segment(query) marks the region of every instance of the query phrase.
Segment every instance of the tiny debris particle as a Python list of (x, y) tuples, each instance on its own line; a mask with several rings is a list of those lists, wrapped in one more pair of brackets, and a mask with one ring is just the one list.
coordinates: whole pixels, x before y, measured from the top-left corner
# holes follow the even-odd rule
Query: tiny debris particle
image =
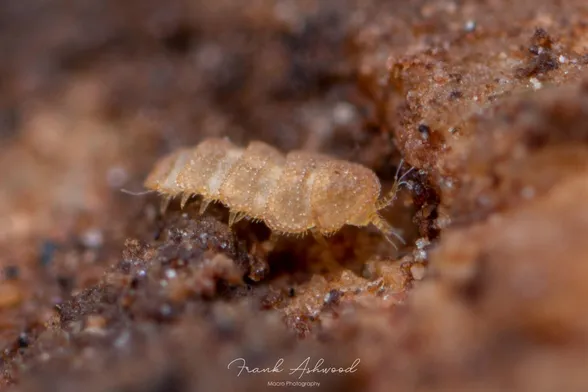
[(18, 346), (21, 348), (25, 348), (29, 346), (30, 342), (30, 340), (28, 335), (26, 332), (22, 332), (19, 334), (18, 341)]
[(538, 55), (542, 53), (544, 49), (536, 45), (531, 45), (528, 49), (530, 53), (535, 54), (533, 55)]
[(467, 32), (474, 32), (477, 26), (476, 22), (474, 20), (470, 20), (466, 22), (464, 26), (464, 30)]
[(354, 106), (346, 102), (340, 102), (335, 105), (333, 112), (333, 120), (336, 125), (346, 125), (352, 122), (356, 116), (356, 114)]
[[(526, 67), (518, 68), (515, 72), (515, 76), (520, 78), (531, 77), (534, 75), (544, 74), (548, 72), (559, 68), (559, 64), (555, 56), (551, 53), (540, 48), (539, 48), (536, 55), (532, 59)], [(531, 52), (535, 55), (534, 51)]]
[(269, 264), (264, 260), (260, 259), (256, 259), (250, 266), (250, 272), (248, 276), (252, 280), (256, 282), (263, 280), (263, 278), (269, 274)]
[(551, 48), (552, 44), (552, 40), (551, 38), (545, 29), (541, 28), (536, 28), (535, 33), (534, 31), (533, 39), (539, 46), (547, 48)]
[(103, 244), (103, 236), (102, 232), (98, 229), (91, 229), (86, 231), (82, 234), (81, 239), (82, 243), (85, 247), (95, 249), (101, 247)]
[(558, 59), (559, 62), (563, 64), (567, 61), (566, 57), (562, 55), (560, 55)]
[(426, 251), (421, 249), (422, 250), (417, 250), (414, 252), (414, 256), (415, 260), (420, 261), (425, 261), (427, 258), (427, 253)]
[(447, 216), (440, 216), (442, 217), (438, 217), (435, 221), (435, 226), (439, 229), (444, 229), (448, 227), (451, 223), (451, 218), (450, 218)]
[(441, 185), (445, 187), (445, 188), (452, 189), (454, 185), (454, 183), (452, 179), (450, 178), (443, 178), (441, 181)]
[(428, 240), (425, 238), (419, 238), (415, 243), (418, 249), (423, 249), (428, 245), (430, 244), (429, 240)]
[(421, 263), (416, 263), (410, 266), (410, 272), (412, 276), (415, 280), (421, 280), (425, 277), (426, 270), (425, 266)]
[(454, 90), (450, 92), (449, 97), (450, 100), (454, 100), (459, 99), (463, 97), (463, 93), (459, 90)]
[(430, 136), (430, 131), (431, 133), (430, 127), (425, 124), (421, 124), (418, 126), (418, 130), (421, 135), (424, 138), (422, 139), (428, 140)]
[(169, 279), (173, 279), (177, 277), (177, 274), (175, 270), (171, 269), (167, 269), (166, 271), (165, 269), (165, 276)]
[(327, 304), (336, 304), (342, 296), (342, 292), (341, 291), (336, 289), (332, 289), (325, 295), (324, 299), (324, 303)]
[(533, 77), (529, 79), (530, 84), (531, 83), (534, 90), (538, 90), (542, 88), (542, 83), (536, 78)]

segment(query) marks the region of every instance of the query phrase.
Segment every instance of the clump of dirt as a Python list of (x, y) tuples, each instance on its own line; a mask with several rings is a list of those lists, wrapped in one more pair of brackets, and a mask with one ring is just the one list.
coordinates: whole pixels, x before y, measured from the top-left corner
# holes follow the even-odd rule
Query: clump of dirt
[(447, 192), (447, 199), (455, 197), (451, 214), (456, 221), (481, 219), (494, 212), (515, 207), (550, 190), (568, 177), (581, 175), (588, 165), (588, 130), (584, 125), (587, 120), (588, 78), (576, 85), (546, 88), (531, 95), (516, 96), (504, 100), (482, 114), (472, 117), (467, 126), (479, 135), (460, 152), (463, 168), (460, 186), (453, 192)]

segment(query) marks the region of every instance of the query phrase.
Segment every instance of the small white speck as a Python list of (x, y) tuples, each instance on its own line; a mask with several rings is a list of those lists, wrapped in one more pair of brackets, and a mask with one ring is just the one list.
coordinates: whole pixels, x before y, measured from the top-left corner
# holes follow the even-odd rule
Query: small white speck
[(424, 249), (430, 243), (427, 239), (423, 238), (419, 238), (415, 243), (418, 249)]
[(412, 276), (415, 280), (421, 280), (424, 278), (426, 270), (425, 266), (419, 263), (420, 264), (414, 264), (410, 267), (410, 271)]
[(356, 111), (354, 106), (346, 102), (340, 102), (335, 105), (333, 112), (333, 121), (338, 125), (345, 125), (351, 123), (356, 116)]
[(83, 233), (81, 239), (83, 245), (89, 248), (96, 248), (100, 247), (103, 243), (103, 235), (101, 231), (97, 229), (90, 229)]
[(165, 272), (165, 276), (169, 279), (173, 279), (176, 278), (177, 274), (175, 270), (171, 269), (167, 269)]
[(442, 185), (445, 187), (450, 189), (454, 187), (453, 186), (454, 184), (452, 179), (450, 178), (446, 178), (442, 179)]
[(538, 79), (533, 77), (534, 78), (530, 78), (529, 81), (531, 83), (534, 90), (537, 90), (542, 88), (542, 84)]
[(424, 250), (417, 250), (414, 254), (415, 260), (420, 261), (425, 261), (427, 258), (427, 252)]
[(476, 28), (476, 23), (474, 20), (470, 20), (468, 21), (467, 21), (464, 27), (465, 31), (469, 32), (473, 32)]
[(449, 217), (445, 216), (444, 216), (436, 219), (435, 224), (437, 228), (442, 229), (446, 228), (451, 224), (451, 220)]
[(560, 55), (558, 59), (560, 63), (564, 64), (567, 60), (565, 56), (561, 55)]

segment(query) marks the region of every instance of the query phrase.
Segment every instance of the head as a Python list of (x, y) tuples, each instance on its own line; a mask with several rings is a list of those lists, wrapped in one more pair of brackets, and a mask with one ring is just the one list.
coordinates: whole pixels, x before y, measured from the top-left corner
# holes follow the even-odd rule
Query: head
[(314, 216), (317, 222), (317, 229), (324, 233), (334, 232), (346, 224), (358, 226), (365, 226), (371, 223), (373, 217), (376, 212), (376, 204), (380, 191), (380, 184), (376, 175), (370, 170), (360, 165), (342, 161), (326, 161), (318, 167), (314, 173), (314, 181), (312, 185), (310, 201)]
[(185, 165), (188, 158), (187, 150), (183, 149), (172, 153), (160, 159), (156, 164), (152, 171), (144, 182), (144, 187), (161, 193), (172, 194), (180, 193), (176, 182), (178, 174)]

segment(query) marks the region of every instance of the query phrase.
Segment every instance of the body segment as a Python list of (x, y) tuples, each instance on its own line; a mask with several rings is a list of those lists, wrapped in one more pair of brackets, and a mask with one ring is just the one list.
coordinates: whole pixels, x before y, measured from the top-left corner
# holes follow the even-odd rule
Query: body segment
[(178, 173), (176, 181), (178, 188), (184, 193), (200, 195), (209, 200), (221, 200), (220, 193), (221, 186), (227, 175), (230, 170), (243, 154), (243, 150), (232, 145), (228, 140), (212, 138), (203, 141), (191, 151), (189, 160), (181, 171)]
[(294, 234), (305, 232), (315, 227), (315, 222), (310, 201), (310, 195), (316, 167), (329, 158), (324, 156), (302, 151), (292, 151), (287, 155), (281, 176), (274, 188), (269, 191), (269, 197), (265, 212), (265, 221), (269, 228), (275, 231)]
[[(220, 188), (221, 201), (232, 209), (258, 219), (262, 219), (267, 202), (268, 194), (267, 190), (274, 188), (277, 181), (281, 176), (281, 169), (285, 160), (282, 154), (274, 148), (264, 143), (258, 142), (252, 142), (244, 151), (240, 158), (229, 171)], [(270, 172), (276, 168), (274, 175)]]

